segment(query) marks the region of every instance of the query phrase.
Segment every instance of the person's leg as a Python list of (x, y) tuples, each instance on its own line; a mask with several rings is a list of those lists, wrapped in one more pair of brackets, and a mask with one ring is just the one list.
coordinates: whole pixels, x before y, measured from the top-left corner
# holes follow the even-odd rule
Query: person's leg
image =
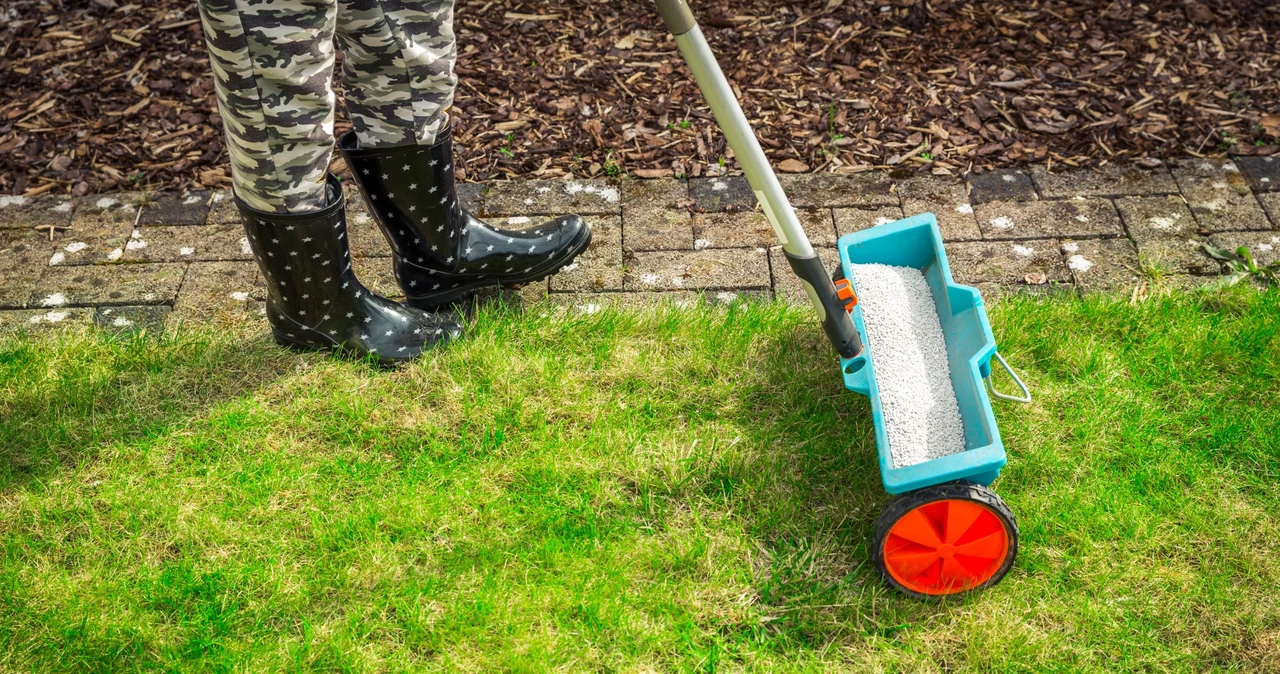
[(235, 192), (243, 203), (263, 212), (286, 213), (320, 210), (326, 206), (325, 178), (333, 147), (334, 95), (330, 84), (335, 60), (333, 39), (338, 10), (336, 0), (198, 0), (230, 161)]
[(525, 231), (506, 231), (487, 226), (463, 210), (456, 192), (452, 136), (447, 114), (457, 81), (453, 68), (457, 50), (452, 28), (453, 0), (340, 0), (338, 38), (344, 53), (344, 92), (355, 128), (338, 141), (355, 181), (392, 247), (396, 274), (409, 306), (431, 311), (456, 301), (482, 287), (528, 283), (545, 277), (567, 265), (590, 245), (591, 233), (585, 222), (577, 216), (564, 216)]
[(374, 294), (360, 283), (353, 272), (345, 222), (345, 203), (339, 181), (327, 171), (333, 148), (334, 97), (330, 84), (334, 62), (333, 35), (337, 12), (336, 0), (199, 0), (232, 165), (236, 202), (243, 217), (245, 234), (266, 284), (266, 315), (276, 342), (296, 348), (336, 350), (389, 365), (402, 363), (462, 335), (455, 322), (403, 306)]
[(367, 148), (406, 145), (431, 145), (447, 123), (447, 111), (453, 100), (457, 79), (454, 70), (456, 43), (453, 30), (453, 0), (339, 0), (337, 36), (344, 55), (342, 71), (345, 100), (360, 146)]

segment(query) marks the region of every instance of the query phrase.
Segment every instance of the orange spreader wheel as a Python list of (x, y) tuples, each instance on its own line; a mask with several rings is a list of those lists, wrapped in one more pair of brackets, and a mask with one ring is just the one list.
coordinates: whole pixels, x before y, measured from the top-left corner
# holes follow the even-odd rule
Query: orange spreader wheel
[(908, 594), (919, 597), (949, 596), (987, 587), (999, 581), (1012, 566), (1017, 550), (1017, 525), (1011, 510), (994, 492), (980, 485), (961, 481), (930, 487), (901, 495), (889, 504), (877, 522), (872, 556), (880, 571), (891, 584)]

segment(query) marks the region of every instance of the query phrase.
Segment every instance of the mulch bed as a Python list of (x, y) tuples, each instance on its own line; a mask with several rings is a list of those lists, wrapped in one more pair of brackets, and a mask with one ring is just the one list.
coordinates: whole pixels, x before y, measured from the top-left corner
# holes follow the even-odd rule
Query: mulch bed
[[(796, 3), (695, 1), (709, 39), (741, 93), (771, 160), (783, 171), (856, 171), (879, 167), (946, 173), (1039, 163), (1080, 166), (1190, 154), (1273, 154), (1280, 148), (1280, 4), (1270, 0), (1075, 0), (963, 2), (911, 0), (810, 0)], [(649, 2), (459, 0), (457, 27), (461, 49), (456, 127), (470, 181), (525, 176), (700, 175), (734, 169), (732, 158)], [(155, 0), (144, 5), (118, 0), (10, 0), (0, 19), (0, 194), (73, 193), (227, 185), (229, 178), (196, 9), (190, 0)]]

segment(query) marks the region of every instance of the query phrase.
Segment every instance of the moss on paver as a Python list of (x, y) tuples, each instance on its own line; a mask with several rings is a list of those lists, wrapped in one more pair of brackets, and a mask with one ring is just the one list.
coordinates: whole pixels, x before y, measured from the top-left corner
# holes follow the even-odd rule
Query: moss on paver
[(1097, 169), (1087, 170), (1075, 170), (1059, 165), (1053, 173), (1044, 167), (1032, 167), (1031, 174), (1040, 194), (1045, 198), (1103, 197), (1172, 194), (1178, 193), (1178, 186), (1165, 166), (1144, 167), (1133, 164), (1119, 164), (1113, 163)]
[(995, 201), (1031, 201), (1039, 198), (1031, 178), (1024, 172), (1013, 169), (998, 169), (968, 176), (968, 180), (971, 202), (977, 204)]
[(0, 308), (25, 308), (44, 269), (44, 257), (41, 249), (45, 241), (38, 232), (30, 230), (0, 230)]
[(72, 329), (88, 325), (93, 322), (94, 309), (86, 308), (67, 308), (61, 309), (13, 310), (0, 310), (0, 334), (13, 335), (18, 333), (37, 334)]
[(729, 212), (754, 210), (758, 204), (754, 192), (745, 177), (740, 176), (694, 178), (689, 181), (690, 196), (694, 203), (692, 207), (695, 212)]
[(621, 291), (623, 287), (623, 272), (622, 219), (617, 216), (588, 216), (584, 218), (592, 230), (592, 241), (588, 250), (581, 254), (569, 265), (550, 278), (550, 288), (552, 292), (584, 292)]
[(209, 225), (201, 227), (179, 226), (147, 226), (134, 229), (125, 244), (122, 262), (199, 262), (222, 261), (249, 261), (254, 260), (250, 244), (241, 225)]
[(1249, 180), (1253, 188), (1260, 192), (1273, 192), (1280, 191), (1280, 161), (1275, 157), (1242, 157), (1235, 161), (1237, 165)]
[(1178, 162), (1173, 166), (1172, 171), (1181, 191), (1202, 229), (1209, 232), (1251, 230), (1270, 230), (1272, 226), (1250, 189), (1248, 182), (1233, 162), (1224, 160), (1215, 161), (1195, 160)]
[(167, 226), (197, 226), (207, 224), (212, 192), (205, 190), (177, 193), (162, 193), (152, 196), (142, 207), (138, 221), (138, 225)]
[(213, 321), (226, 317), (238, 317), (243, 315), (252, 300), (266, 300), (266, 289), (256, 263), (250, 262), (213, 262), (209, 263), (196, 263), (189, 266), (181, 288), (175, 300), (172, 319), (197, 323)]
[(1050, 239), (1043, 240), (996, 242), (969, 242), (952, 244), (946, 247), (951, 270), (955, 279), (961, 283), (970, 284), (992, 283), (1012, 287), (1020, 286), (1045, 287), (1061, 285), (1070, 281), (1070, 276), (1061, 255), (1059, 241)]
[(28, 229), (52, 226), (62, 228), (69, 227), (75, 204), (74, 199), (67, 197), (42, 196), (36, 197), (12, 196), (0, 196), (0, 229)]
[(1076, 286), (1081, 292), (1114, 291), (1132, 287), (1142, 280), (1141, 266), (1136, 248), (1130, 240), (1122, 239), (1063, 241), (1060, 246), (1068, 269)]
[[(766, 248), (777, 243), (776, 233), (761, 210), (714, 213), (695, 213), (693, 217), (694, 249), (715, 248)], [(830, 209), (796, 209), (796, 216), (814, 247), (835, 246), (836, 234)]]
[(877, 208), (843, 208), (833, 209), (835, 226), (838, 236), (842, 236), (877, 226), (894, 222), (903, 218), (903, 209), (897, 206), (884, 206)]
[(30, 308), (54, 308), (70, 306), (173, 304), (186, 270), (186, 264), (155, 264), (99, 265), (72, 267), (50, 267), (42, 274), (25, 305)]
[(953, 178), (928, 175), (917, 175), (897, 182), (897, 192), (902, 202), (902, 209), (907, 217), (928, 212), (934, 213), (944, 241), (977, 240), (982, 238), (969, 197), (966, 183)]
[(827, 208), (898, 205), (899, 201), (893, 190), (893, 184), (887, 174), (880, 172), (867, 172), (854, 174), (800, 174), (779, 176), (779, 180), (793, 206), (797, 208)]
[(1206, 240), (1199, 233), (1199, 226), (1182, 197), (1174, 195), (1165, 197), (1135, 197), (1116, 200), (1116, 204), (1122, 216), (1126, 229), (1136, 244), (1142, 264), (1158, 273), (1191, 274), (1211, 273), (1217, 266), (1199, 247)]
[(630, 291), (644, 291), (769, 288), (771, 284), (767, 252), (759, 249), (738, 249), (716, 250), (709, 249), (683, 253), (661, 252), (635, 253), (628, 258), (624, 289)]
[(1058, 237), (1078, 238), (1123, 236), (1124, 231), (1115, 208), (1110, 200), (1095, 198), (1074, 198), (1065, 200), (1041, 200), (1022, 202), (1010, 202), (998, 201), (974, 205), (974, 212), (985, 240), (1007, 240)]
[(567, 213), (577, 213), (583, 215), (614, 214), (619, 211), (621, 199), (620, 188), (615, 181), (599, 179), (502, 181), (489, 184), (483, 203), (483, 211), (485, 216), (538, 215), (557, 215)]

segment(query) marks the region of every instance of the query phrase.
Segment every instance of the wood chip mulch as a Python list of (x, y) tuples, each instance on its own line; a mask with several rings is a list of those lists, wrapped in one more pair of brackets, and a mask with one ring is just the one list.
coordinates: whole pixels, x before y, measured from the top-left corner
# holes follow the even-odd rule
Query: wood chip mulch
[[(995, 0), (981, 3), (938, 0), (811, 0), (793, 3), (705, 0), (693, 3), (773, 162), (781, 171), (856, 171), (887, 167), (945, 174), (1034, 163), (1082, 166), (1192, 154), (1273, 154), (1280, 149), (1280, 4), (1270, 0)], [(531, 176), (698, 175), (734, 170), (734, 162), (650, 2), (459, 0), (456, 26), (460, 44), (457, 134), (470, 180)], [(196, 9), (190, 0), (155, 0), (144, 5), (120, 0), (9, 0), (0, 17), (0, 195), (226, 186), (230, 181)]]

